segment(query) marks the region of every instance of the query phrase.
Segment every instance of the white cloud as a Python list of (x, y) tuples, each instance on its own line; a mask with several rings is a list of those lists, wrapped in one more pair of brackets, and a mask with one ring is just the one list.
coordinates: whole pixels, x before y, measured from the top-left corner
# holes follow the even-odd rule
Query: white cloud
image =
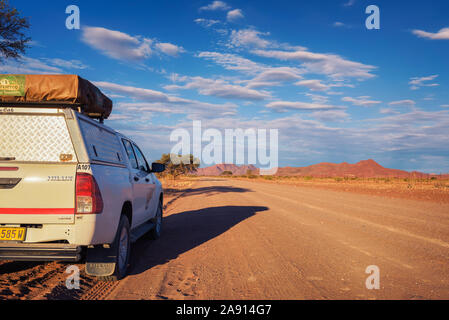
[(279, 59), (280, 60), (296, 60), (302, 62), (302, 66), (306, 68), (310, 73), (325, 74), (337, 79), (350, 77), (360, 79), (360, 80), (375, 77), (371, 72), (376, 68), (375, 66), (367, 65), (361, 63), (348, 60), (334, 54), (327, 54), (315, 53), (305, 50), (288, 51), (276, 50), (259, 50), (253, 50), (252, 53), (263, 57)]
[(88, 67), (78, 60), (65, 60), (57, 58), (53, 58), (51, 59), (43, 59), (45, 60), (52, 64), (52, 65), (60, 67), (67, 69), (84, 69), (88, 68)]
[(25, 57), (20, 58), (22, 59), (16, 60), (9, 60), (1, 65), (1, 72), (5, 73), (20, 74), (55, 74), (73, 71), (87, 68), (88, 67), (78, 60), (65, 60), (57, 58), (44, 58), (40, 59)]
[(332, 105), (315, 103), (304, 102), (294, 101), (275, 101), (267, 104), (266, 107), (275, 110), (279, 112), (285, 112), (288, 110), (295, 110), (312, 111), (325, 110), (338, 109), (342, 107)]
[(308, 88), (313, 91), (325, 91), (329, 89), (329, 86), (324, 84), (319, 80), (313, 79), (309, 80), (304, 80), (296, 82), (295, 85), (302, 86), (304, 86)]
[(395, 105), (402, 106), (414, 106), (416, 104), (415, 101), (408, 99), (405, 100), (393, 101), (389, 103), (387, 103), (391, 106), (397, 106)]
[(283, 83), (276, 81), (259, 81), (249, 80), (251, 81), (246, 81), (247, 83), (246, 87), (252, 89), (256, 89), (258, 88), (269, 87), (279, 86)]
[(336, 22), (332, 25), (335, 27), (341, 27), (345, 26), (345, 24), (341, 22), (337, 22), (339, 21)]
[[(127, 97), (131, 102), (120, 102), (115, 106), (116, 114), (134, 115), (137, 113), (146, 115), (156, 112), (170, 114), (184, 114), (188, 113), (188, 118), (204, 119), (219, 116), (227, 116), (236, 114), (237, 104), (227, 102), (223, 104), (216, 104), (189, 99), (171, 95), (159, 91), (107, 82), (99, 81), (93, 83), (101, 89), (106, 91), (111, 92), (115, 95), (117, 94), (122, 98)], [(139, 99), (141, 102), (134, 102)]]
[(122, 32), (99, 27), (82, 27), (82, 41), (106, 55), (114, 59), (139, 62), (144, 60), (151, 56), (152, 52), (151, 48), (152, 40), (150, 39), (138, 37), (134, 37)]
[(350, 6), (355, 5), (353, 4), (357, 1), (355, 0), (349, 0), (342, 5), (346, 7)]
[(389, 108), (381, 108), (379, 111), (379, 113), (384, 114), (398, 114), (401, 113), (393, 109)]
[(179, 98), (169, 102), (134, 102), (118, 103), (115, 109), (122, 114), (129, 115), (134, 115), (137, 113), (145, 115), (158, 113), (166, 115), (169, 114), (188, 114), (187, 118), (194, 119), (208, 119), (220, 116), (234, 116), (236, 113), (237, 107), (234, 103), (215, 104), (194, 100)]
[(229, 11), (227, 14), (227, 20), (230, 21), (235, 21), (244, 17), (243, 13), (242, 13), (241, 9), (236, 9)]
[(98, 82), (93, 82), (95, 85), (104, 90), (112, 91), (112, 92), (116, 93), (130, 97), (140, 99), (140, 100), (153, 102), (154, 101), (165, 102), (169, 102), (169, 96), (166, 94), (161, 92), (148, 89), (122, 85), (109, 82), (97, 81)]
[(233, 84), (221, 79), (209, 79), (201, 77), (185, 77), (180, 80), (180, 82), (185, 82), (185, 85), (168, 85), (164, 87), (166, 90), (191, 89), (197, 90), (199, 94), (231, 99), (254, 100), (262, 100), (270, 97), (269, 93), (263, 91), (259, 91), (238, 85)]
[(198, 57), (213, 61), (228, 70), (234, 70), (242, 72), (249, 75), (255, 75), (253, 79), (249, 80), (241, 80), (240, 83), (246, 83), (248, 88), (254, 88), (279, 85), (281, 82), (298, 80), (302, 78), (301, 74), (306, 70), (292, 67), (273, 67), (258, 63), (234, 54), (227, 54), (215, 52), (202, 52), (197, 55)]
[(113, 121), (113, 120), (117, 121), (122, 120), (132, 120), (132, 119), (131, 115), (117, 114), (111, 114), (108, 118), (109, 121)]
[(194, 22), (204, 27), (210, 27), (216, 24), (220, 23), (220, 21), (219, 20), (207, 19), (202, 18), (198, 18), (194, 20)]
[(311, 114), (312, 117), (321, 121), (329, 122), (336, 121), (343, 121), (349, 119), (349, 114), (344, 111), (345, 110), (326, 110), (322, 111), (316, 111)]
[(228, 70), (234, 70), (242, 72), (249, 74), (256, 74), (265, 70), (267, 66), (250, 60), (234, 54), (221, 53), (217, 52), (200, 52), (196, 57), (202, 58), (213, 61)]
[(341, 100), (343, 101), (352, 103), (353, 105), (360, 106), (371, 106), (382, 103), (380, 102), (382, 101), (370, 100), (368, 99), (371, 97), (367, 96), (361, 96), (357, 98), (347, 97), (343, 97)]
[(239, 81), (242, 83), (247, 83), (247, 88), (255, 88), (275, 86), (281, 85), (282, 82), (291, 81), (302, 79), (301, 75), (302, 71), (301, 69), (289, 67), (268, 67), (256, 76), (252, 79), (248, 81)]
[[(447, 154), (446, 147), (449, 143), (449, 137), (446, 132), (449, 125), (449, 111), (431, 112), (414, 112), (389, 116), (385, 116), (361, 122), (362, 126), (356, 126), (361, 123), (356, 120), (349, 126), (330, 125), (321, 121), (335, 122), (345, 120), (344, 114), (340, 113), (341, 118), (326, 118), (318, 119), (321, 113), (317, 110), (306, 113), (306, 117), (313, 117), (317, 119), (304, 119), (303, 115), (295, 114), (279, 118), (260, 119), (254, 118), (246, 119), (233, 116), (212, 117), (202, 123), (203, 129), (214, 128), (221, 130), (232, 128), (279, 128), (279, 152), (280, 159), (286, 159), (293, 156), (296, 161), (307, 163), (325, 161), (334, 161), (331, 159), (341, 159), (341, 161), (357, 161), (361, 159), (374, 158), (382, 164), (387, 164), (392, 158), (395, 163), (402, 162), (406, 169), (410, 159), (416, 159), (421, 154), (429, 158), (439, 154)], [(145, 121), (143, 126), (135, 120), (117, 121), (115, 127), (126, 125), (129, 129), (125, 130), (120, 129), (125, 135), (140, 137), (140, 141), (148, 141), (148, 150), (154, 155), (170, 150), (169, 133), (175, 128), (185, 128), (191, 131), (192, 125), (191, 121), (184, 119), (174, 125), (167, 125), (149, 124)], [(449, 172), (449, 162), (434, 164), (430, 158), (421, 168), (437, 168), (436, 172)], [(447, 156), (441, 158), (447, 160)]]
[(252, 81), (290, 81), (297, 80), (302, 78), (300, 69), (288, 67), (270, 67), (272, 68), (267, 68), (254, 78)]
[(309, 93), (305, 93), (304, 95), (310, 98), (314, 103), (325, 104), (329, 101), (329, 98), (326, 96), (321, 95), (317, 94)]
[(185, 51), (182, 47), (169, 43), (157, 43), (156, 46), (157, 49), (163, 53), (172, 56), (176, 56), (180, 53), (184, 52)]
[(100, 27), (91, 27), (87, 26), (82, 28), (82, 41), (84, 42), (93, 48), (112, 58), (119, 60), (140, 63), (152, 56), (153, 50), (172, 56), (176, 56), (185, 50), (181, 47), (167, 42), (160, 42), (154, 39), (151, 39), (140, 36), (131, 36), (125, 33)]
[(244, 29), (239, 31), (233, 30), (231, 31), (229, 46), (234, 47), (247, 47), (266, 48), (271, 44), (270, 41), (263, 39), (259, 36), (264, 35), (269, 35), (269, 33), (263, 33), (259, 31), (252, 29)]
[(419, 37), (435, 40), (449, 40), (449, 27), (448, 27), (440, 29), (437, 33), (433, 33), (420, 30), (414, 30), (411, 32)]
[(440, 84), (434, 83), (427, 83), (430, 81), (434, 80), (439, 75), (430, 75), (432, 76), (418, 77), (414, 77), (410, 78), (409, 84), (411, 90), (416, 90), (420, 88), (421, 87), (430, 87), (437, 86)]
[(442, 104), (444, 105), (440, 105), (440, 107), (445, 108), (449, 108), (449, 104)]
[(224, 2), (222, 1), (213, 1), (213, 2), (206, 6), (200, 7), (199, 10), (202, 11), (206, 11), (227, 10), (231, 8)]

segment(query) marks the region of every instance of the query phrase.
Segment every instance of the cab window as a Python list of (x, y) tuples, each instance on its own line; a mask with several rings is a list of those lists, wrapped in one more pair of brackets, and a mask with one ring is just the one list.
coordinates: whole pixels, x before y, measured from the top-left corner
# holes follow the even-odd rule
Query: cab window
[(147, 172), (150, 172), (150, 170), (147, 162), (145, 158), (139, 148), (134, 144), (133, 143), (133, 147), (137, 158), (138, 168), (139, 170)]
[(122, 139), (126, 152), (131, 164), (132, 168), (137, 169), (138, 169), (138, 164), (131, 144), (128, 140)]

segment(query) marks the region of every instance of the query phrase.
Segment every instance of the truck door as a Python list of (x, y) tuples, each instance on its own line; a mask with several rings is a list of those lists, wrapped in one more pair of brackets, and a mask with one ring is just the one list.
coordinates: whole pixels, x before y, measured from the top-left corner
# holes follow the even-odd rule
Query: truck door
[(146, 198), (145, 201), (145, 213), (142, 221), (147, 221), (155, 216), (157, 207), (155, 207), (155, 201), (154, 201), (156, 185), (154, 179), (152, 179), (151, 171), (149, 165), (140, 149), (134, 143), (133, 146), (136, 155), (139, 168), (141, 172), (143, 182), (145, 185)]
[(130, 141), (125, 139), (122, 139), (131, 167), (130, 170), (130, 181), (132, 185), (133, 199), (132, 203), (133, 211), (132, 228), (133, 228), (141, 224), (144, 220), (146, 208), (147, 194), (148, 194), (146, 181), (145, 180), (145, 174), (139, 168), (136, 155), (134, 150)]

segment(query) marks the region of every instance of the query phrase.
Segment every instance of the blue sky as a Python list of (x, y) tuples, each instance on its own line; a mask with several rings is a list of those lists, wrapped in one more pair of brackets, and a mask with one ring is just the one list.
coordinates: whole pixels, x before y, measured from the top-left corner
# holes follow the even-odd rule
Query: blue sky
[[(23, 15), (30, 18), (33, 44), (21, 62), (9, 62), (0, 66), (0, 73), (74, 73), (92, 81), (114, 100), (113, 116), (106, 121), (108, 125), (130, 136), (141, 145), (152, 161), (171, 149), (170, 134), (175, 128), (191, 128), (193, 120), (202, 120), (202, 128), (273, 128), (279, 130), (279, 166), (304, 166), (320, 162), (354, 162), (371, 157), (386, 167), (439, 173), (449, 171), (449, 1), (376, 1), (348, 0), (316, 1), (193, 1), (67, 1), (50, 2), (10, 1)], [(368, 30), (365, 26), (365, 8), (372, 3), (380, 8), (380, 30)], [(80, 8), (81, 26), (80, 30), (67, 30), (65, 8), (72, 3)]]

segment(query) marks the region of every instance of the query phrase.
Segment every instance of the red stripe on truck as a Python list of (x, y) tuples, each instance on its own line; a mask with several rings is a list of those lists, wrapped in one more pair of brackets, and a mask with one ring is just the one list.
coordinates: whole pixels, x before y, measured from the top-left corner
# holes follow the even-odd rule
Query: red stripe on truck
[(0, 167), (0, 171), (17, 171), (20, 169), (17, 167)]
[(67, 214), (74, 214), (74, 208), (0, 208), (0, 214), (62, 214), (60, 215)]

